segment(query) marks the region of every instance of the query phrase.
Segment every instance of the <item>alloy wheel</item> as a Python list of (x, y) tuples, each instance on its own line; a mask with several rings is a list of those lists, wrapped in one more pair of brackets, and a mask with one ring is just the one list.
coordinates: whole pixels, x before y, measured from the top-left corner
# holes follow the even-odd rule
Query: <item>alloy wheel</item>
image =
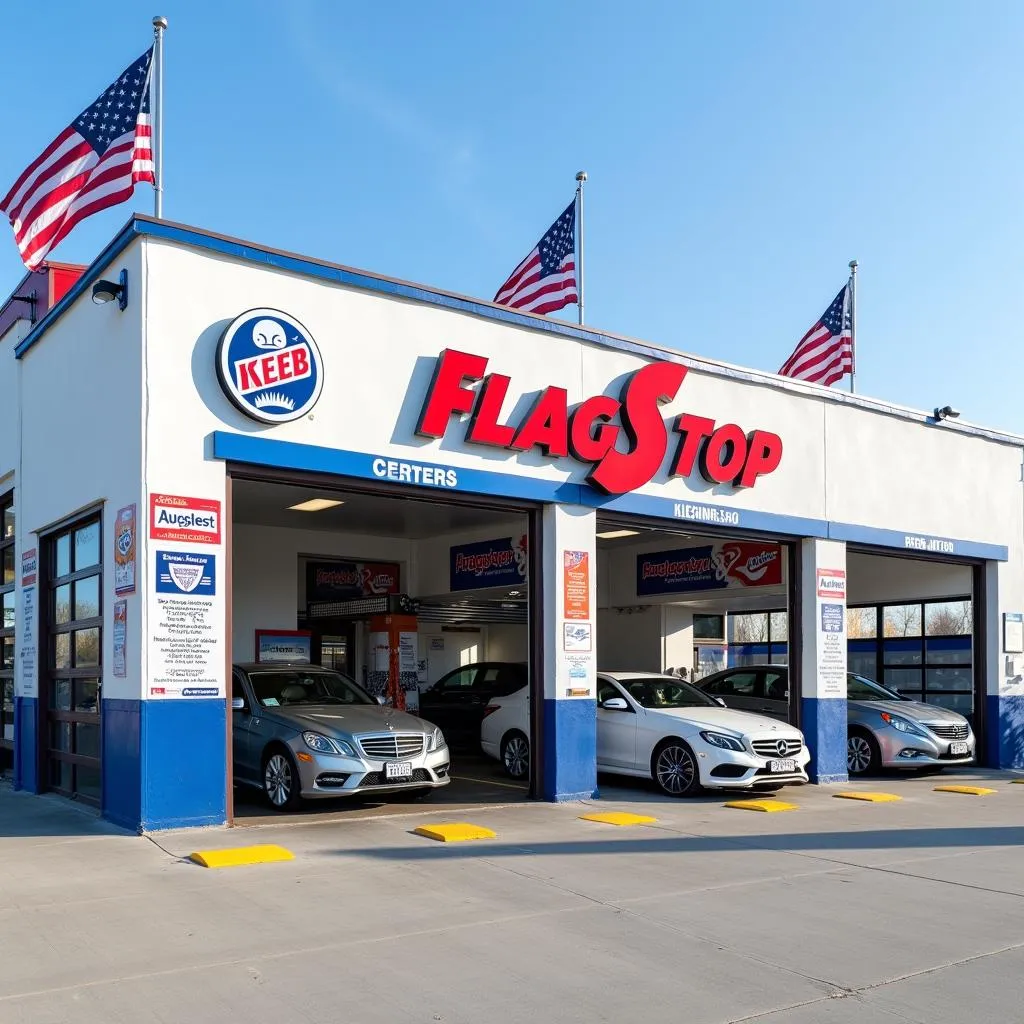
[(529, 748), (528, 741), (520, 735), (514, 735), (506, 741), (503, 761), (507, 774), (513, 778), (521, 778), (527, 775), (529, 771)]
[(850, 774), (862, 774), (867, 771), (872, 761), (872, 750), (868, 741), (865, 737), (858, 734), (853, 734), (848, 737), (848, 770)]
[(676, 744), (672, 744), (663, 748), (658, 755), (655, 765), (655, 778), (661, 788), (666, 792), (673, 795), (680, 795), (687, 792), (694, 787), (697, 768), (692, 755), (685, 747)]
[(293, 782), (291, 766), (284, 755), (275, 753), (268, 759), (265, 770), (264, 785), (268, 798), (275, 807), (284, 807), (291, 797)]

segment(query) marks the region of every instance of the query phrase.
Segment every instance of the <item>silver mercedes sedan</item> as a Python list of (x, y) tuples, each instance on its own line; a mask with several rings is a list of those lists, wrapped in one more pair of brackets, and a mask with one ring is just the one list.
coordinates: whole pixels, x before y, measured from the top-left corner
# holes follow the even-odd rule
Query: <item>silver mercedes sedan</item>
[(442, 730), (413, 715), (392, 709), (372, 697), (352, 679), (336, 671), (303, 664), (255, 663), (234, 665), (232, 699), (233, 766), (235, 783), (262, 789), (271, 806), (278, 810), (294, 809), (305, 799), (370, 796), (401, 793), (417, 798), (449, 783), (450, 756)]

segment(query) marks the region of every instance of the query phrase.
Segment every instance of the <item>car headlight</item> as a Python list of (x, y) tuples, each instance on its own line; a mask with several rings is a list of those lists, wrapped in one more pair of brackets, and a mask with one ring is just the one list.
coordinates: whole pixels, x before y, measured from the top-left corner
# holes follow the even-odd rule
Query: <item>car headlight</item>
[(312, 731), (302, 733), (303, 740), (308, 747), (316, 752), (339, 754), (355, 757), (355, 752), (352, 746), (344, 740), (334, 739)]
[(897, 715), (893, 715), (887, 712), (881, 712), (880, 716), (885, 723), (900, 732), (912, 734), (920, 736), (926, 736), (925, 731), (909, 720)]
[(723, 733), (704, 731), (699, 734), (707, 743), (722, 748), (742, 752), (746, 749), (739, 738)]
[(428, 752), (436, 751), (445, 745), (445, 741), (441, 728), (435, 727), (432, 734), (428, 737), (427, 748)]

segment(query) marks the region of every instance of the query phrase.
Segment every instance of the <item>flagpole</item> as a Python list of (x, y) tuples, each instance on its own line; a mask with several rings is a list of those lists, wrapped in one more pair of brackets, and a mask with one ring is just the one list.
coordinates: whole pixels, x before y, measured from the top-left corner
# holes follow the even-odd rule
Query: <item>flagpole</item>
[(855, 394), (856, 388), (856, 279), (858, 264), (856, 259), (850, 261), (849, 266), (850, 270), (849, 287), (851, 346), (850, 392)]
[(167, 17), (157, 15), (153, 18), (154, 34), (154, 47), (152, 80), (153, 84), (152, 95), (152, 139), (154, 147), (154, 216), (159, 219), (163, 216), (163, 82), (164, 60), (163, 37), (168, 25)]
[(581, 170), (575, 175), (578, 183), (577, 192), (577, 221), (578, 233), (577, 237), (578, 273), (578, 322), (581, 327), (584, 323), (584, 184), (588, 177), (587, 172)]

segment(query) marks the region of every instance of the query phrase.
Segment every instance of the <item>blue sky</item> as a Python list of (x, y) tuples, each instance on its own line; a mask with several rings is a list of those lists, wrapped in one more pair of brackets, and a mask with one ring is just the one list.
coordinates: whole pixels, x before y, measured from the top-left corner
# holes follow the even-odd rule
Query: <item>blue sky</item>
[[(901, 0), (733, 2), (522, 0), (513, 6), (446, 1), (369, 4), (308, 0), (107, 5), (103, 15), (69, 0), (47, 4), (46, 75), (37, 48), (8, 45), (0, 70), (2, 96), (26, 99), (0, 152), (0, 193), (59, 130), (150, 42), (152, 13), (168, 15), (166, 95), (166, 215), (170, 219), (487, 299), (572, 197), (575, 171), (587, 169), (586, 317), (592, 326), (773, 372), (843, 284), (851, 257), (859, 260), (858, 392), (922, 408), (952, 403), (972, 422), (1023, 432), (1020, 295), (1024, 267), (1021, 99), (1024, 89), (1024, 3)], [(87, 263), (129, 215), (124, 205), (83, 223), (52, 256)], [(18, 281), (22, 267), (9, 234), (0, 247), (0, 285), (5, 293)], [(152, 192), (142, 185), (133, 206), (151, 212)]]

